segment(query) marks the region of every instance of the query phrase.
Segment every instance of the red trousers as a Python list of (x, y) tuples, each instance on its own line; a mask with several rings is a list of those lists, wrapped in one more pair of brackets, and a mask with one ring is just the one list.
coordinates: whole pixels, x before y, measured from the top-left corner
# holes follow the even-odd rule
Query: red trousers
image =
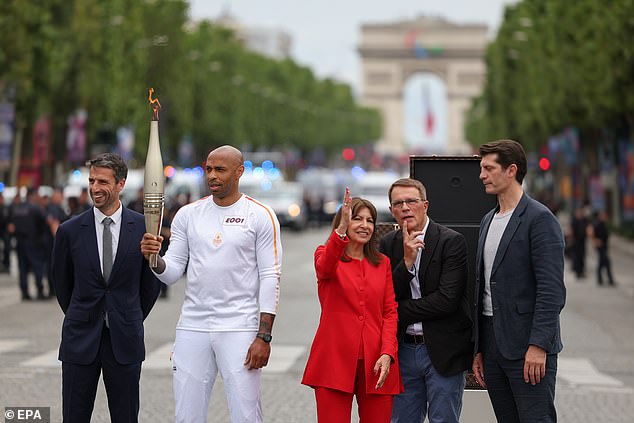
[(352, 400), (354, 395), (356, 395), (360, 423), (389, 423), (391, 418), (392, 411), (393, 395), (379, 394), (367, 394), (364, 365), (364, 360), (358, 360), (357, 367), (354, 393), (350, 393), (323, 387), (315, 387), (318, 423), (349, 423), (351, 420)]

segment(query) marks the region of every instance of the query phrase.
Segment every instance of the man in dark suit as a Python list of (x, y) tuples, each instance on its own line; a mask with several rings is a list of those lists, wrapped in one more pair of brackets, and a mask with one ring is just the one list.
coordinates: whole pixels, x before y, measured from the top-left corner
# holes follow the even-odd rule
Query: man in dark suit
[(402, 230), (386, 234), (380, 241), (380, 251), (390, 258), (399, 318), (398, 336), (400, 368), (405, 391), (395, 397), (391, 422), (422, 422), (427, 415), (430, 423), (459, 421), (465, 384), (464, 372), (470, 367), (472, 359), (471, 322), (467, 293), (467, 245), (463, 235), (432, 221), (427, 215), (428, 204), (425, 186), (417, 180), (404, 178), (393, 183), (389, 191), (390, 211)]
[(560, 225), (549, 209), (524, 193), (521, 185), (527, 170), (527, 162), (524, 150), (518, 142), (510, 140), (500, 140), (480, 146), (481, 162), (480, 176), (487, 193), (497, 195), (498, 206), (484, 217), (481, 223), (476, 262), (474, 329), (475, 351), (473, 370), (478, 381), (487, 387), (497, 420), (504, 423), (523, 422), (555, 422), (557, 417), (554, 402), (557, 355), (562, 349), (559, 315), (564, 305), (566, 292), (563, 279), (564, 259), (564, 239)]
[(47, 297), (44, 293), (43, 281), (44, 269), (44, 238), (48, 229), (45, 214), (39, 204), (39, 196), (36, 190), (30, 188), (27, 193), (26, 201), (12, 204), (10, 211), (9, 230), (16, 238), (16, 252), (18, 257), (19, 273), (19, 282), (22, 293), (22, 300), (31, 300), (28, 290), (28, 274), (31, 270), (34, 273), (38, 300), (46, 299)]
[(57, 299), (65, 315), (59, 354), (62, 365), (63, 422), (90, 422), (99, 378), (102, 371), (112, 422), (137, 422), (139, 407), (139, 384), (141, 364), (145, 357), (143, 320), (147, 317), (158, 296), (160, 284), (149, 268), (138, 247), (146, 228), (143, 216), (122, 206), (119, 197), (127, 176), (127, 166), (117, 154), (105, 153), (90, 161), (89, 187), (94, 207), (62, 224), (57, 231), (51, 261), (51, 277), (54, 282)]

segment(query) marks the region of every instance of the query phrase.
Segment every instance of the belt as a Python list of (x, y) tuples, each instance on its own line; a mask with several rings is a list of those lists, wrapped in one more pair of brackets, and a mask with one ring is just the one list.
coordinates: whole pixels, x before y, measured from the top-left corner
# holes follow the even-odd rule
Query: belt
[(403, 342), (405, 343), (414, 344), (425, 344), (425, 340), (424, 335), (418, 335), (404, 334), (403, 338)]

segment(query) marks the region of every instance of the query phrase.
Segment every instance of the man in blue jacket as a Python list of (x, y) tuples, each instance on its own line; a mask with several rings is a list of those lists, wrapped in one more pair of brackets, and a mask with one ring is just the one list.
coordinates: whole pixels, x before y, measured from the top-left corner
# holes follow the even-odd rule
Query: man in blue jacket
[(562, 350), (559, 315), (564, 305), (566, 292), (563, 279), (564, 261), (564, 240), (561, 228), (556, 218), (545, 206), (529, 197), (522, 189), (522, 182), (528, 168), (524, 150), (517, 141), (503, 140), (485, 144), (480, 147), (481, 163), (480, 177), (488, 194), (497, 194), (498, 206), (484, 217), (481, 223), (476, 260), (476, 286), (474, 324), (475, 353), (473, 368), (477, 380), (487, 388), (498, 421), (506, 423), (520, 422), (555, 422), (557, 418), (554, 403), (557, 355)]
[(145, 357), (143, 320), (147, 317), (158, 296), (160, 284), (151, 271), (139, 249), (140, 242), (145, 231), (144, 216), (122, 206), (119, 197), (127, 176), (127, 167), (119, 155), (105, 153), (90, 161), (89, 187), (94, 207), (63, 223), (56, 234), (51, 262), (51, 274), (58, 302), (65, 315), (59, 357), (62, 363), (63, 422), (90, 422), (99, 378), (102, 372), (107, 395), (111, 421), (118, 423), (137, 422), (139, 409), (139, 384), (141, 364)]

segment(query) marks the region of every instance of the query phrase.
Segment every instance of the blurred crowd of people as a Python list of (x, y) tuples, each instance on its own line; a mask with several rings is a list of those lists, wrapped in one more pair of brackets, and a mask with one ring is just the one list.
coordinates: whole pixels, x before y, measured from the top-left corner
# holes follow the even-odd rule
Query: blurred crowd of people
[(583, 281), (586, 277), (586, 267), (587, 241), (589, 240), (596, 250), (597, 256), (597, 266), (596, 270), (597, 284), (601, 286), (604, 285), (604, 272), (607, 276), (607, 285), (611, 286), (615, 285), (608, 251), (610, 231), (608, 226), (609, 218), (607, 212), (602, 210), (590, 212), (588, 207), (583, 206), (575, 209), (567, 233), (567, 254), (572, 263), (573, 271), (578, 281)]
[[(84, 188), (78, 197), (69, 197), (65, 199), (62, 189), (56, 189), (49, 195), (40, 195), (36, 189), (28, 189), (25, 197), (17, 195), (8, 202), (0, 192), (0, 273), (9, 273), (11, 264), (11, 251), (16, 253), (18, 264), (18, 277), (22, 301), (51, 299), (55, 297), (55, 292), (48, 276), (48, 267), (55, 234), (60, 224), (74, 216), (82, 213), (91, 207), (88, 190)], [(170, 227), (173, 217), (178, 209), (191, 200), (185, 195), (179, 195), (164, 212), (162, 234), (166, 240), (163, 244), (165, 250), (169, 244)], [(143, 214), (142, 190), (137, 199), (128, 204), (128, 207)], [(29, 287), (29, 275), (32, 275), (35, 285), (35, 291)], [(167, 289), (164, 285), (161, 294), (162, 298), (167, 296)]]
[[(47, 277), (49, 257), (52, 249), (54, 236), (60, 224), (71, 217), (89, 208), (88, 194), (85, 190), (80, 197), (69, 198), (68, 205), (65, 204), (62, 190), (56, 188), (51, 195), (40, 196), (36, 189), (28, 189), (25, 198), (17, 195), (13, 198), (10, 204), (6, 204), (4, 197), (0, 194), (0, 247), (2, 251), (0, 272), (8, 273), (10, 269), (10, 257), (11, 251), (15, 251), (18, 261), (19, 284), (23, 301), (35, 299), (42, 300), (54, 297), (54, 288)], [(28, 277), (31, 272), (34, 276), (36, 289), (36, 297), (31, 296), (28, 284)]]

